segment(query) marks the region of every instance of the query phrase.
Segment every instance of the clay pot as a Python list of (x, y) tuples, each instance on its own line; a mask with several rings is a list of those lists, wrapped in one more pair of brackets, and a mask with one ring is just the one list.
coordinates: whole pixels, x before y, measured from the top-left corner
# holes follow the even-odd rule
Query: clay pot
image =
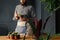
[(18, 36), (14, 36), (14, 39), (20, 39), (20, 35), (16, 35)]
[(10, 39), (14, 39), (14, 36), (10, 36)]

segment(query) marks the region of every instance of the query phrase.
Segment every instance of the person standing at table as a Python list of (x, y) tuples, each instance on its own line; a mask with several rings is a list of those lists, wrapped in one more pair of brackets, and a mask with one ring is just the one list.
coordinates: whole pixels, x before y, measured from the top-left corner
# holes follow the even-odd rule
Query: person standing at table
[(15, 31), (16, 32), (18, 32), (20, 34), (25, 35), (25, 33), (26, 33), (30, 34), (28, 35), (33, 34), (32, 29), (30, 25), (27, 21), (29, 21), (29, 20), (33, 22), (33, 20), (35, 16), (35, 14), (32, 6), (31, 5), (27, 5), (26, 2), (28, 0), (20, 0), (20, 3), (22, 3), (16, 6), (14, 15), (13, 20), (17, 19), (15, 20), (17, 20), (17, 25)]

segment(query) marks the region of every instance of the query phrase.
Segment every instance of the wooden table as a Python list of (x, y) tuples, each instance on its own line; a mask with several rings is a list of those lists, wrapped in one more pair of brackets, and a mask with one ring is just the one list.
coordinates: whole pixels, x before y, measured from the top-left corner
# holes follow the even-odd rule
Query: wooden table
[(51, 35), (50, 40), (60, 40), (60, 36), (52, 36)]
[[(22, 35), (20, 39), (10, 39), (6, 36), (0, 36), (0, 40), (23, 40), (24, 37)], [(36, 40), (35, 37), (31, 36), (26, 36), (25, 40)]]
[[(49, 40), (60, 40), (60, 35), (53, 35), (49, 37)], [(43, 36), (43, 40), (46, 40), (47, 34), (43, 33), (45, 34), (40, 34)]]
[[(24, 36), (21, 36), (20, 39), (10, 39), (6, 36), (0, 36), (0, 40), (23, 40)], [(51, 40), (60, 40), (60, 36), (52, 36), (48, 39)], [(26, 36), (25, 40), (35, 40), (37, 39), (33, 36)], [(45, 36), (43, 37), (45, 38)], [(44, 40), (45, 40), (46, 39), (44, 39)]]

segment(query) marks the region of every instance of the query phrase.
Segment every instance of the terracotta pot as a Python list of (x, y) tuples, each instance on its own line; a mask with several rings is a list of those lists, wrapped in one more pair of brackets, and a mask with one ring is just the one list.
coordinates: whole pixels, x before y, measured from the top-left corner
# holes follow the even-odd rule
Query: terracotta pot
[(20, 39), (20, 35), (17, 35), (17, 39)]
[(14, 36), (10, 36), (10, 39), (14, 39)]
[(20, 35), (16, 35), (18, 36), (14, 36), (14, 39), (20, 39)]
[(8, 39), (10, 39), (10, 36), (7, 36)]
[(17, 36), (14, 36), (14, 39), (17, 39)]

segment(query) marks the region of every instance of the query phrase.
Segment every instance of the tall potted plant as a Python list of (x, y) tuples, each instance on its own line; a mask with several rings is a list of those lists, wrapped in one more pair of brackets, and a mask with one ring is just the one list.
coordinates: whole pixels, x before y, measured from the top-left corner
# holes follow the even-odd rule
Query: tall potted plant
[[(46, 10), (50, 13), (53, 13), (60, 8), (60, 0), (39, 0), (44, 4), (46, 4), (45, 9)], [(44, 24), (43, 29), (44, 29), (47, 22), (52, 15), (48, 16), (45, 23)]]
[[(60, 0), (39, 0), (44, 4), (46, 4), (45, 9), (46, 10), (50, 13), (53, 13), (60, 8)], [(45, 29), (45, 26), (47, 22), (52, 15), (51, 15), (49, 16), (48, 16), (45, 23), (44, 24), (43, 29)]]
[[(44, 4), (46, 4), (45, 9), (46, 10), (50, 13), (53, 13), (60, 8), (60, 0), (39, 0)], [(43, 29), (45, 29), (46, 24), (49, 19), (52, 15), (48, 16), (43, 26)]]

